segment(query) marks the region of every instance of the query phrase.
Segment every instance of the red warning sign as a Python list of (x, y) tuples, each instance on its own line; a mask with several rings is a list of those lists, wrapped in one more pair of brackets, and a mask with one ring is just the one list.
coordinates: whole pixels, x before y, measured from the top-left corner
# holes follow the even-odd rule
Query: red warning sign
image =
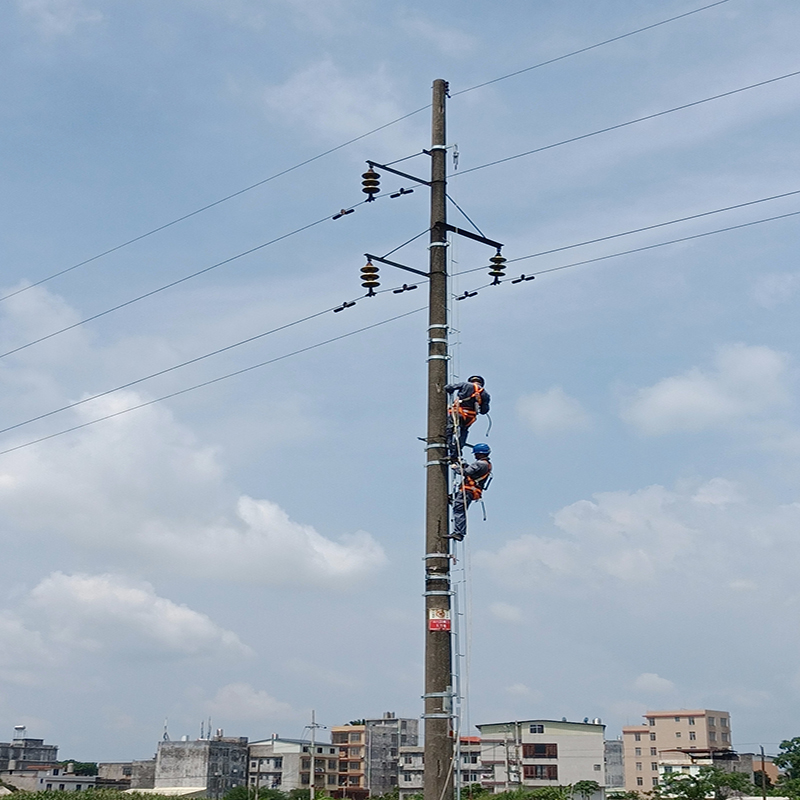
[(451, 631), (451, 622), (450, 611), (445, 609), (429, 609), (429, 630), (434, 631)]

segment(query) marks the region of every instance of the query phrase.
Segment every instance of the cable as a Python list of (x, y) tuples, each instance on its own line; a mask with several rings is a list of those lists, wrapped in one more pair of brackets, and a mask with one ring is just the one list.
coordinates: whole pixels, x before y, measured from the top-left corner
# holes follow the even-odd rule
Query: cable
[(420, 312), (426, 310), (428, 306), (424, 306), (358, 329), (259, 363), (226, 374), (127, 408), (95, 419), (0, 451), (0, 456), (8, 454), (34, 445), (90, 426), (122, 415), (223, 381), (318, 348), (398, 320)]
[(452, 197), (446, 192), (446, 197), (456, 208), (464, 217), (476, 230), (480, 235), (485, 237), (485, 234), (481, 230)]
[(678, 111), (683, 110), (746, 91), (800, 75), (800, 70), (792, 72), (712, 96), (617, 124), (517, 154), (480, 165), (466, 170), (462, 170), (454, 174), (451, 178), (459, 177), (489, 167), (494, 166), (527, 156), (586, 139), (601, 134), (616, 130), (645, 121), (653, 119)]
[(460, 91), (453, 93), (451, 97), (455, 97), (539, 68), (592, 50), (600, 47), (658, 27), (683, 18), (723, 4), (730, 0), (717, 0), (719, 1), (661, 21), (611, 38), (550, 59), (491, 80), (481, 83)]
[(0, 359), (4, 358), (102, 317), (138, 302), (180, 284), (244, 257), (329, 220), (330, 216), (325, 217), (223, 260), (150, 291), (65, 327), (0, 354)]
[(0, 435), (81, 405), (91, 401), (139, 384), (222, 353), (252, 342), (318, 317), (333, 311), (332, 307), (283, 325), (207, 353), (123, 384), (49, 411), (28, 419), (0, 429)]
[[(800, 211), (787, 213), (701, 233), (636, 248), (546, 269), (531, 273), (533, 277), (575, 267), (598, 262), (621, 256), (642, 252), (674, 244), (753, 226), (767, 222), (784, 219), (800, 215)], [(492, 282), (472, 291), (476, 292), (495, 284)], [(467, 270), (460, 274), (486, 269), (486, 266), (474, 269)], [(517, 280), (516, 278), (504, 278), (497, 283)], [(468, 296), (472, 296), (471, 292)]]
[[(314, 162), (430, 108), (430, 103), (421, 107), (285, 169), (170, 221), (64, 269), (60, 270), (33, 283), (0, 297), (1, 302), (104, 257), (228, 201)], [(527, 72), (586, 52), (725, 3), (730, 0), (717, 0), (719, 1), (696, 9), (588, 46), (462, 90), (451, 95), (455, 97)], [(397, 163), (413, 156), (409, 156), (390, 163)]]
[[(509, 259), (506, 263), (512, 263), (564, 251), (591, 244), (612, 240), (637, 233), (644, 232), (679, 223), (693, 220), (708, 216), (800, 194), (800, 190), (791, 191), (704, 212), (617, 233), (551, 249)], [(463, 271), (458, 274), (465, 274), (486, 268), (481, 267)]]

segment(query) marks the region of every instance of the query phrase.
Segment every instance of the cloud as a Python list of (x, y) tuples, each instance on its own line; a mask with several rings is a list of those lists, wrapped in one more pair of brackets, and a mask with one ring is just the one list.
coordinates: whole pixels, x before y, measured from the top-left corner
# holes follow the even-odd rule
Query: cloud
[(32, 20), (42, 35), (49, 38), (72, 35), (78, 26), (85, 24), (96, 24), (104, 19), (103, 15), (97, 10), (88, 8), (81, 0), (17, 0), (17, 4), (21, 13)]
[(207, 703), (207, 710), (216, 717), (234, 720), (250, 720), (289, 719), (294, 718), (298, 715), (289, 704), (276, 699), (263, 690), (256, 690), (248, 683), (233, 683), (220, 688), (213, 699)]
[(475, 37), (449, 26), (445, 28), (418, 13), (408, 14), (401, 19), (400, 25), (413, 39), (421, 39), (434, 46), (445, 56), (456, 58), (469, 56), (476, 48), (478, 41)]
[(523, 621), (521, 609), (516, 606), (503, 602), (495, 602), (490, 605), (489, 609), (492, 615), (501, 621), (515, 623)]
[(743, 497), (741, 491), (737, 485), (730, 481), (719, 477), (710, 480), (698, 488), (692, 498), (696, 503), (707, 504), (717, 506), (724, 506), (733, 503), (738, 503), (743, 501)]
[[(130, 557), (151, 567), (201, 578), (279, 585), (312, 585), (318, 587), (347, 587), (379, 570), (387, 561), (383, 550), (367, 532), (359, 531), (342, 536), (339, 542), (326, 538), (311, 527), (294, 521), (274, 502), (236, 495), (225, 479), (213, 448), (198, 444), (165, 407), (152, 406), (107, 421), (49, 443), (46, 447), (25, 449), (6, 456), (0, 472), (0, 497), (6, 517), (24, 528)], [(73, 410), (78, 424), (142, 403), (144, 397), (130, 392), (121, 392)]]
[[(262, 95), (266, 107), (281, 118), (310, 129), (325, 140), (346, 138), (360, 135), (376, 126), (376, 121), (388, 122), (403, 115), (404, 110), (389, 98), (398, 95), (384, 69), (379, 66), (367, 73), (353, 77), (345, 75), (331, 60), (322, 60), (296, 73), (281, 85), (265, 88)], [(400, 135), (393, 129), (387, 134), (396, 138)], [(395, 145), (409, 147), (398, 140)]]
[(800, 273), (781, 272), (762, 275), (757, 278), (752, 290), (753, 296), (757, 303), (766, 308), (771, 309), (792, 299), (800, 288)]
[(117, 575), (66, 575), (56, 571), (33, 589), (28, 600), (29, 606), (43, 615), (49, 624), (52, 641), (92, 651), (121, 651), (192, 657), (224, 654), (247, 655), (251, 652), (234, 633), (218, 626), (206, 615), (157, 595), (151, 584), (131, 580)]
[(642, 673), (634, 680), (633, 687), (636, 691), (650, 693), (665, 693), (673, 691), (675, 687), (673, 683), (667, 679), (661, 677), (655, 673)]
[(518, 698), (539, 699), (542, 697), (541, 693), (532, 689), (523, 683), (517, 682), (505, 688), (506, 693)]
[(570, 430), (580, 430), (589, 427), (589, 417), (578, 400), (567, 395), (560, 386), (553, 386), (545, 392), (535, 392), (521, 397), (517, 404), (517, 412), (523, 423), (538, 435), (545, 435)]
[(788, 393), (785, 383), (789, 356), (764, 346), (747, 346), (742, 343), (721, 347), (715, 357), (713, 369), (705, 371), (695, 367), (684, 374), (663, 379), (651, 387), (641, 389), (628, 402), (622, 412), (622, 418), (646, 435), (661, 435), (681, 431), (694, 432), (727, 426), (740, 420), (759, 416), (788, 402)]
[(0, 680), (13, 684), (28, 685), (36, 683), (36, 674), (39, 668), (50, 662), (50, 656), (40, 633), (26, 627), (22, 620), (9, 611), (0, 611)]

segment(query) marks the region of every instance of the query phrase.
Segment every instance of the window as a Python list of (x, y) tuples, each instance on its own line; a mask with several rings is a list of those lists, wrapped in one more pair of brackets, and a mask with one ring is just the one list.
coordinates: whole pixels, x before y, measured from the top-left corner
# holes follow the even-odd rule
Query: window
[(657, 777), (653, 777), (655, 778), (652, 778), (652, 784), (655, 788), (656, 787), (659, 785), (659, 780)]
[(53, 777), (54, 776), (58, 776), (59, 774), (59, 770), (58, 768), (54, 768), (52, 772)]
[(634, 740), (638, 742), (639, 741), (641, 741), (641, 734), (639, 733), (635, 733), (634, 736)]
[(697, 740), (696, 739), (696, 732), (694, 731), (690, 731), (689, 734), (689, 739), (693, 741)]
[(350, 762), (349, 763), (349, 771), (359, 771), (360, 767), (360, 762), (358, 761), (352, 761)]
[(691, 726), (695, 725), (695, 718), (693, 717), (688, 717), (688, 724)]
[(407, 764), (412, 764), (413, 762), (413, 760), (411, 756), (407, 755), (405, 756), (404, 757), (404, 763)]
[(655, 756), (659, 753), (657, 753), (657, 748), (653, 747), (651, 747), (650, 750), (650, 754), (651, 756)]
[(347, 770), (347, 763), (346, 761), (342, 761), (339, 765), (339, 772), (346, 772)]
[(557, 766), (553, 765), (523, 765), (523, 774), (525, 779), (538, 780), (557, 780)]
[(305, 758), (301, 759), (301, 769), (304, 770), (309, 770), (310, 768), (310, 759), (308, 758)]
[(643, 778), (638, 776), (636, 780), (637, 786), (642, 786), (643, 784)]
[(715, 727), (715, 721), (716, 723), (715, 717), (708, 716), (707, 721), (708, 719), (708, 725), (711, 727)]
[(642, 749), (641, 747), (637, 747), (636, 749), (635, 747), (635, 756), (641, 756), (642, 754)]
[(712, 731), (708, 734), (710, 742), (711, 741), (716, 741), (716, 733), (713, 731)]
[(337, 732), (332, 734), (332, 744), (343, 744), (347, 743), (348, 739), (348, 734), (341, 732)]
[(651, 762), (651, 771), (658, 771), (658, 763), (656, 762)]
[(351, 757), (360, 757), (361, 753), (361, 748), (359, 747), (350, 747), (348, 750), (348, 755)]
[(720, 717), (720, 726), (723, 727), (728, 727), (728, 719), (724, 717)]
[(636, 762), (635, 767), (637, 772), (642, 770), (642, 762)]
[(82, 786), (81, 784), (77, 784), (75, 788), (76, 791), (80, 791), (82, 790)]
[(328, 770), (331, 771), (337, 771), (338, 769), (338, 761), (333, 759), (329, 759), (328, 762)]
[(557, 744), (540, 744), (523, 744), (523, 752), (522, 754), (524, 759), (537, 758), (557, 758)]
[(649, 717), (648, 719), (647, 717), (648, 725), (653, 726), (655, 726), (656, 722), (655, 718), (651, 717)]
[(282, 757), (278, 758), (275, 758), (273, 764), (273, 768), (276, 769), (282, 769)]
[(327, 777), (327, 784), (330, 785), (336, 785), (337, 781), (337, 776), (330, 773)]
[(681, 718), (680, 716), (675, 716), (674, 718), (675, 722), (680, 722)]
[(354, 743), (359, 743), (363, 740), (362, 739), (361, 733), (350, 733), (349, 738), (349, 742)]
[(724, 731), (721, 735), (722, 741), (727, 742), (729, 741), (729, 734), (725, 732)]
[(403, 778), (405, 782), (411, 782), (412, 778), (412, 775), (409, 773), (404, 773), (404, 774)]
[(655, 741), (656, 739), (656, 734), (653, 732), (651, 732), (650, 735), (650, 739), (651, 741)]
[(59, 789), (60, 791), (64, 791), (65, 789), (65, 784), (61, 783), (63, 784), (59, 784)]
[(322, 754), (323, 753), (323, 749), (321, 747), (317, 747), (316, 750), (316, 751), (318, 754)]
[(594, 764), (593, 767), (594, 771), (600, 771), (601, 769), (601, 765), (599, 764)]
[(672, 773), (673, 769), (671, 765), (665, 765), (664, 768), (664, 773), (667, 774)]
[(309, 785), (310, 783), (310, 778), (309, 773), (301, 773), (301, 784), (305, 785)]
[(530, 733), (535, 734), (540, 734), (544, 733), (544, 725), (540, 724), (531, 724), (530, 727)]
[(46, 786), (47, 791), (52, 789), (52, 783), (47, 783)]
[(676, 731), (675, 734), (676, 738), (681, 738), (682, 734), (681, 731)]
[(257, 768), (258, 762), (254, 760), (251, 760), (250, 765), (250, 769), (255, 769)]

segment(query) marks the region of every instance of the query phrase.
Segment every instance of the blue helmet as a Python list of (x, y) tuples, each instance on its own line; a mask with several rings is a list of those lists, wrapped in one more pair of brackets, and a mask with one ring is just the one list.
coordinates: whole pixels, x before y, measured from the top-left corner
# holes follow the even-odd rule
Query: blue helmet
[(484, 443), (478, 443), (473, 446), (472, 450), (474, 455), (488, 455), (491, 453), (491, 449), (488, 444)]

